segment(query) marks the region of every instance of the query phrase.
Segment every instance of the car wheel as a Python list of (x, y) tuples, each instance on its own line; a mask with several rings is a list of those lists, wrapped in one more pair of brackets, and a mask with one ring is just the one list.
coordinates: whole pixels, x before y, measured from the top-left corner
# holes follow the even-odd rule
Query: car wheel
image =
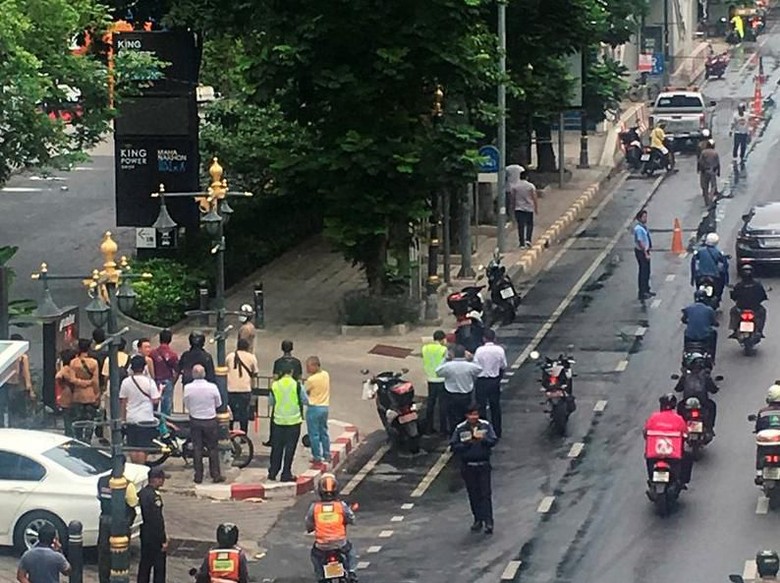
[(17, 550), (24, 552), (36, 544), (38, 540), (38, 531), (43, 525), (48, 524), (54, 527), (58, 534), (58, 537), (63, 547), (67, 547), (67, 528), (64, 522), (57, 516), (47, 511), (36, 510), (28, 513), (21, 517), (17, 523), (14, 530), (14, 545)]

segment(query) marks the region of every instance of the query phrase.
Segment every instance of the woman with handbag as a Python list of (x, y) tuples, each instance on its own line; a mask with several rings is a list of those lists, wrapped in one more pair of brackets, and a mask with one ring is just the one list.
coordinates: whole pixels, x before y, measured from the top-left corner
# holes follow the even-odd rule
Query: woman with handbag
[(250, 352), (251, 346), (247, 339), (241, 337), (237, 344), (237, 350), (227, 355), (226, 364), (228, 371), (227, 382), (229, 406), (233, 416), (233, 423), (238, 422), (241, 430), (247, 433), (250, 414), (252, 383), (253, 379), (258, 373), (258, 363), (254, 354)]

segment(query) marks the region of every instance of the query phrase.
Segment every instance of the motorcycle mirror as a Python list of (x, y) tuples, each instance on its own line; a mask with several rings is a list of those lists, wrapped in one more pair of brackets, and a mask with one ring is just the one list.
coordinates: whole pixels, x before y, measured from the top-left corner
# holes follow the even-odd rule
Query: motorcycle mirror
[(750, 213), (746, 213), (748, 214), (743, 214), (741, 218), (742, 218), (743, 222), (747, 223), (748, 222), (749, 222), (752, 216)]
[(196, 568), (190, 568), (190, 569), (188, 572), (189, 576), (194, 577), (197, 573), (198, 572)]
[(409, 371), (409, 369), (407, 368), (402, 368), (401, 370), (402, 374), (407, 374)]
[(724, 380), (724, 377), (721, 375), (716, 375), (714, 378), (714, 379), (716, 382), (720, 382)]
[(364, 375), (368, 375), (370, 371), (368, 370), (370, 369), (361, 369), (360, 372)]
[(744, 583), (744, 581), (743, 577), (737, 574), (733, 574), (729, 575), (729, 580), (733, 583)]
[(748, 415), (747, 420), (751, 422), (755, 422), (757, 418), (757, 415), (753, 414), (749, 414), (751, 415)]
[(537, 360), (540, 358), (540, 354), (538, 351), (534, 350), (529, 354), (529, 358), (533, 360)]
[(671, 376), (671, 379), (674, 380), (679, 380), (680, 376), (679, 374), (675, 373), (674, 372)]

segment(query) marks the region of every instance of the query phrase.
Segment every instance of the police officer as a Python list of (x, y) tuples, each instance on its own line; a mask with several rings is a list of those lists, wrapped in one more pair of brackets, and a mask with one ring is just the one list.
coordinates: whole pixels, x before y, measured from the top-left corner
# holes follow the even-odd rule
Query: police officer
[[(111, 518), (112, 506), (111, 500), (112, 494), (110, 484), (111, 474), (99, 477), (97, 486), (98, 492), (97, 496), (100, 503), (100, 511), (98, 541), (98, 570), (100, 583), (109, 583), (111, 570), (110, 555)], [(136, 517), (136, 506), (138, 506), (138, 495), (133, 482), (128, 480), (125, 492), (125, 514), (126, 522), (122, 532), (129, 537), (131, 527)], [(124, 473), (125, 458), (121, 455), (122, 472)]]
[(478, 532), (484, 528), (485, 534), (492, 534), (494, 525), (493, 520), (491, 482), (491, 469), (490, 460), (491, 450), (498, 440), (491, 424), (487, 421), (479, 418), (479, 409), (477, 403), (473, 403), (467, 409), (466, 420), (456, 426), (450, 440), (450, 446), (459, 463), (462, 477), (465, 483), (474, 520), (471, 531)]
[(138, 494), (143, 520), (140, 532), (141, 548), (137, 583), (149, 583), (152, 569), (154, 569), (154, 583), (166, 583), (166, 564), (168, 541), (163, 513), (163, 502), (159, 490), (164, 484), (166, 476), (162, 468), (156, 467), (150, 469), (148, 475), (148, 483)]
[(780, 557), (776, 551), (772, 550), (762, 550), (757, 553), (756, 560), (757, 573), (758, 577), (757, 581), (760, 582), (779, 581), (777, 576), (780, 569)]
[(196, 578), (196, 583), (248, 583), (249, 578), (246, 554), (237, 544), (239, 535), (238, 527), (231, 523), (224, 523), (219, 525), (216, 532), (217, 546), (209, 551)]

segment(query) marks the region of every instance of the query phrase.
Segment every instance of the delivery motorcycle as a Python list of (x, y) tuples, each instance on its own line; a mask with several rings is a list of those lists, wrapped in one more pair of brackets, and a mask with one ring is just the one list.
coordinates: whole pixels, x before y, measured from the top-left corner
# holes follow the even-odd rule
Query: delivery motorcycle
[(489, 299), (485, 303), (486, 326), (498, 323), (509, 325), (515, 321), (517, 308), (521, 300), (511, 279), (508, 275), (505, 268), (501, 263), (502, 258), (497, 251), (485, 269), (488, 282)]
[(653, 460), (652, 469), (648, 483), (648, 489), (646, 493), (648, 497), (654, 505), (659, 516), (664, 516), (668, 515), (677, 503), (682, 487), (669, 460), (660, 458)]
[[(756, 437), (757, 459), (761, 459), (761, 476), (756, 478), (756, 483), (762, 490), (764, 495), (768, 500), (769, 508), (774, 510), (780, 508), (780, 429), (765, 429), (756, 433)], [(757, 415), (751, 414), (747, 419), (754, 424), (757, 419)]]
[(405, 367), (401, 372), (385, 371), (372, 376), (368, 369), (362, 369), (361, 374), (369, 376), (363, 382), (363, 400), (375, 399), (377, 412), (391, 442), (398, 447), (406, 449), (410, 454), (417, 454), (420, 450), (420, 441), (421, 437), (418, 421), (418, 410), (417, 405), (414, 401), (415, 395), (413, 384), (402, 377), (409, 372)]
[(538, 365), (542, 372), (540, 391), (545, 393), (546, 400), (541, 403), (547, 406), (547, 412), (550, 418), (550, 423), (555, 432), (559, 435), (565, 435), (569, 416), (576, 410), (576, 403), (573, 393), (573, 379), (575, 375), (572, 368), (576, 361), (569, 355), (561, 354), (556, 358), (542, 357), (538, 351), (532, 351), (529, 356), (534, 361), (542, 359)]

